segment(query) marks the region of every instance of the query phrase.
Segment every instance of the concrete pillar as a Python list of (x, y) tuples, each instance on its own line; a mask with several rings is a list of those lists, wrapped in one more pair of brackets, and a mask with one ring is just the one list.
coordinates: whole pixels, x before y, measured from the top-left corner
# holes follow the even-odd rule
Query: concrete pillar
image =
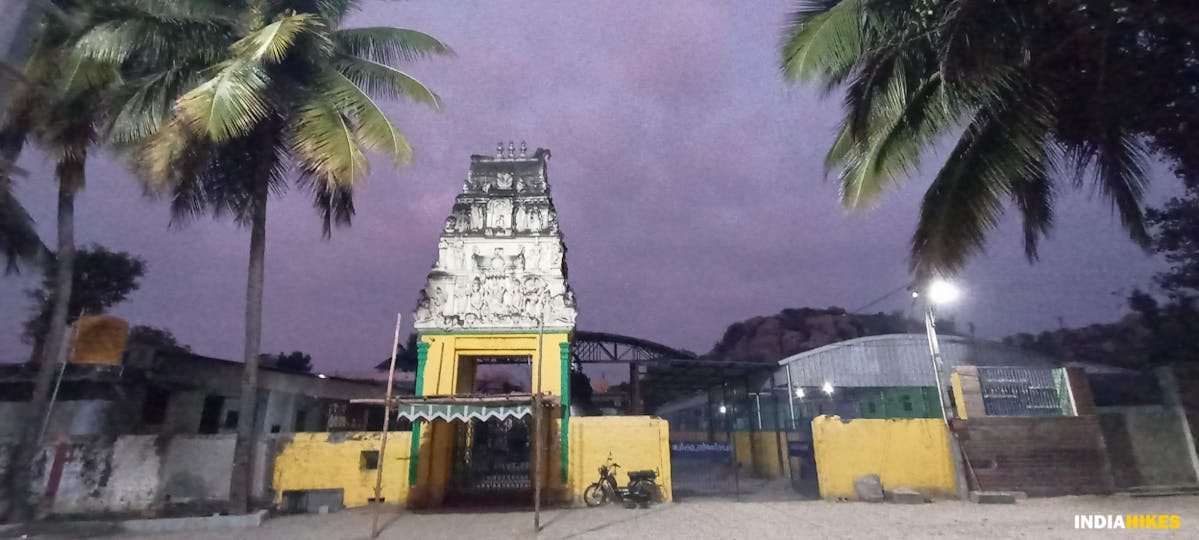
[(958, 417), (964, 419), (986, 416), (979, 378), (978, 368), (974, 366), (955, 366), (952, 371), (951, 378)]
[(633, 361), (629, 366), (630, 404), (630, 415), (639, 415), (643, 414), (643, 408), (641, 387), (641, 383), (639, 375), (639, 364)]
[(1097, 414), (1094, 397), (1085, 372), (1082, 368), (1076, 367), (1065, 368), (1071, 398), (1073, 403), (1076, 416), (1092, 416)]
[(1163, 396), (1163, 406), (1174, 410), (1180, 423), (1181, 432), (1185, 435), (1186, 446), (1195, 478), (1199, 478), (1199, 452), (1196, 448), (1196, 435), (1192, 429), (1192, 423), (1188, 416), (1185, 400), (1177, 371), (1180, 366), (1163, 366), (1154, 370)]

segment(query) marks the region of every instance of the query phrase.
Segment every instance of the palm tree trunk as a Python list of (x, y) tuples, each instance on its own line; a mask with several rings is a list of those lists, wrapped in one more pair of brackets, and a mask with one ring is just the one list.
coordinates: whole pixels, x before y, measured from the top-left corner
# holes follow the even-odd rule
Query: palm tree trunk
[(83, 180), (84, 162), (82, 157), (60, 162), (57, 168), (58, 181), (57, 238), (56, 266), (50, 327), (45, 339), (44, 353), (37, 363), (33, 392), (28, 406), (25, 411), (24, 433), (16, 453), (17, 458), (11, 469), (10, 499), (12, 506), (10, 517), (12, 521), (27, 521), (33, 517), (33, 508), (29, 503), (28, 494), (32, 486), (34, 462), (39, 450), (42, 426), (48, 403), (50, 389), (57, 360), (62, 355), (71, 294), (75, 253), (74, 232), (74, 201), (76, 193)]
[(263, 179), (255, 188), (251, 222), (250, 250), (246, 298), (244, 364), (238, 422), (230, 489), (230, 513), (248, 513), (253, 476), (252, 457), (255, 439), (258, 363), (262, 326), (265, 250), (266, 207), (268, 196), (268, 183)]

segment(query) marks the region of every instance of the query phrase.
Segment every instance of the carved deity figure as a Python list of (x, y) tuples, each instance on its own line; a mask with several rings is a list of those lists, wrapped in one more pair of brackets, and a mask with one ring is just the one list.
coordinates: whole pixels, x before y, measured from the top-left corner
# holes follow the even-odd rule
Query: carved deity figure
[(444, 269), (452, 269), (453, 265), (451, 260), (448, 255), (449, 249), (449, 244), (444, 238), (440, 238), (438, 244), (438, 250), (437, 267)]
[(453, 242), (451, 248), (450, 255), (453, 260), (453, 266), (455, 270), (465, 270), (468, 266), (467, 262), (468, 258), (468, 254), (465, 249), (465, 244), (464, 240), (460, 238), (456, 238)]
[(489, 262), (489, 270), (493, 272), (503, 272), (507, 267), (507, 262), (502, 248), (495, 248), (492, 256)]
[(526, 268), (536, 270), (540, 270), (539, 261), (541, 249), (540, 244), (534, 244), (530, 250), (526, 254), (524, 263)]
[(485, 258), (481, 254), (478, 247), (476, 246), (472, 248), (471, 257), (474, 263), (474, 266), (477, 271), (482, 271), (486, 269), (485, 262)]
[(422, 322), (432, 320), (432, 314), (429, 297), (425, 289), (421, 289), (418, 295), (418, 303), (415, 315), (416, 322)]
[(483, 205), (472, 205), (471, 210), (470, 229), (475, 230), (481, 229), (485, 226), (484, 217), (485, 217), (484, 213), (485, 211)]
[(484, 311), (486, 304), (486, 300), (482, 282), (479, 278), (475, 278), (472, 283), (471, 288), (468, 298), (468, 305), (471, 315), (480, 314)]
[(486, 227), (497, 230), (507, 230), (511, 227), (512, 211), (512, 201), (508, 199), (491, 200), (488, 205), (487, 211), (488, 221)]
[(528, 230), (528, 218), (525, 207), (524, 205), (518, 205), (515, 212), (514, 229), (519, 230)]
[(540, 232), (543, 226), (542, 223), (542, 210), (537, 207), (530, 207), (528, 212), (527, 223), (529, 231), (536, 232)]

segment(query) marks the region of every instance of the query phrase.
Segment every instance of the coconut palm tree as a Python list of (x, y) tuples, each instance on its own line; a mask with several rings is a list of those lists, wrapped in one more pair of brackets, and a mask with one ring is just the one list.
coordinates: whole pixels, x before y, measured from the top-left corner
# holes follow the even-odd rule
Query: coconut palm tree
[(1153, 102), (1152, 60), (1162, 55), (1154, 38), (1162, 27), (1167, 3), (1181, 16), (1185, 2), (1162, 0), (1140, 3), (1119, 2), (1119, 10), (1099, 0), (1055, 2), (996, 2), (989, 0), (826, 0), (802, 2), (782, 43), (782, 71), (790, 82), (819, 82), (826, 92), (844, 91), (845, 117), (826, 159), (826, 169), (839, 171), (844, 206), (868, 207), (904, 177), (916, 173), (923, 153), (948, 140), (953, 148), (933, 172), (912, 242), (912, 269), (919, 275), (954, 272), (983, 247), (986, 234), (996, 227), (1005, 208), (1013, 204), (1022, 216), (1026, 255), (1035, 260), (1038, 240), (1051, 230), (1057, 179), (1068, 174), (1077, 186), (1089, 181), (1114, 207), (1130, 237), (1143, 246), (1148, 241), (1140, 202), (1145, 186), (1146, 141), (1140, 135), (1148, 111), (1163, 104)]
[[(151, 189), (170, 193), (174, 215), (181, 220), (208, 212), (218, 216), (228, 215), (251, 230), (245, 313), (244, 369), (231, 490), (231, 509), (241, 512), (247, 511), (261, 332), (268, 198), (286, 189), (289, 179), (312, 194), (327, 236), (333, 225), (348, 225), (354, 212), (352, 194), (369, 173), (365, 151), (381, 152), (399, 166), (411, 160), (411, 148), (406, 138), (388, 119), (374, 98), (406, 98), (439, 109), (442, 100), (424, 85), (395, 66), (401, 62), (451, 52), (433, 37), (415, 31), (384, 27), (341, 29), (342, 20), (358, 3), (354, 1), (250, 0), (237, 4), (237, 36), (205, 72), (205, 79), (177, 99), (152, 132), (131, 142), (130, 149), (137, 170)], [(148, 126), (147, 115), (130, 113), (127, 124)]]
[[(0, 177), (0, 246), (9, 256), (31, 258), (53, 256), (52, 302), (43, 352), (35, 361), (38, 365), (28, 414), (40, 414), (48, 398), (54, 360), (60, 356), (67, 324), (75, 254), (74, 229), (74, 204), (76, 195), (84, 186), (85, 163), (91, 147), (102, 140), (114, 97), (124, 81), (124, 73), (156, 72), (176, 63), (167, 53), (179, 51), (185, 42), (191, 56), (211, 40), (214, 26), (207, 18), (189, 17), (168, 0), (60, 0), (49, 3), (22, 73), (25, 85), (13, 95), (0, 128), (0, 158), (11, 165), (29, 141), (53, 157), (58, 188), (56, 249), (49, 255), (33, 232), (28, 214), (12, 197), (11, 180), (6, 170)], [(17, 518), (28, 518), (28, 507), (23, 493), (27, 493), (30, 466), (13, 466), (7, 483), (14, 502), (13, 513)], [(40, 423), (32, 416), (23, 423), (27, 430), (20, 442), (15, 463), (30, 463), (35, 455)], [(135, 51), (122, 56), (111, 54), (115, 50)], [(188, 43), (187, 38), (201, 38), (200, 43)]]

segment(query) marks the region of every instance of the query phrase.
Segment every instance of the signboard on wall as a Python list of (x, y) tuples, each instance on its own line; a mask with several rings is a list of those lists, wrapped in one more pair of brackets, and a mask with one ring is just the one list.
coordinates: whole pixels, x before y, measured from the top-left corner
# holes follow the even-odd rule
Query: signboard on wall
[(671, 454), (672, 460), (677, 459), (706, 459), (712, 461), (726, 461), (732, 458), (733, 452), (732, 445), (728, 442), (671, 442)]

